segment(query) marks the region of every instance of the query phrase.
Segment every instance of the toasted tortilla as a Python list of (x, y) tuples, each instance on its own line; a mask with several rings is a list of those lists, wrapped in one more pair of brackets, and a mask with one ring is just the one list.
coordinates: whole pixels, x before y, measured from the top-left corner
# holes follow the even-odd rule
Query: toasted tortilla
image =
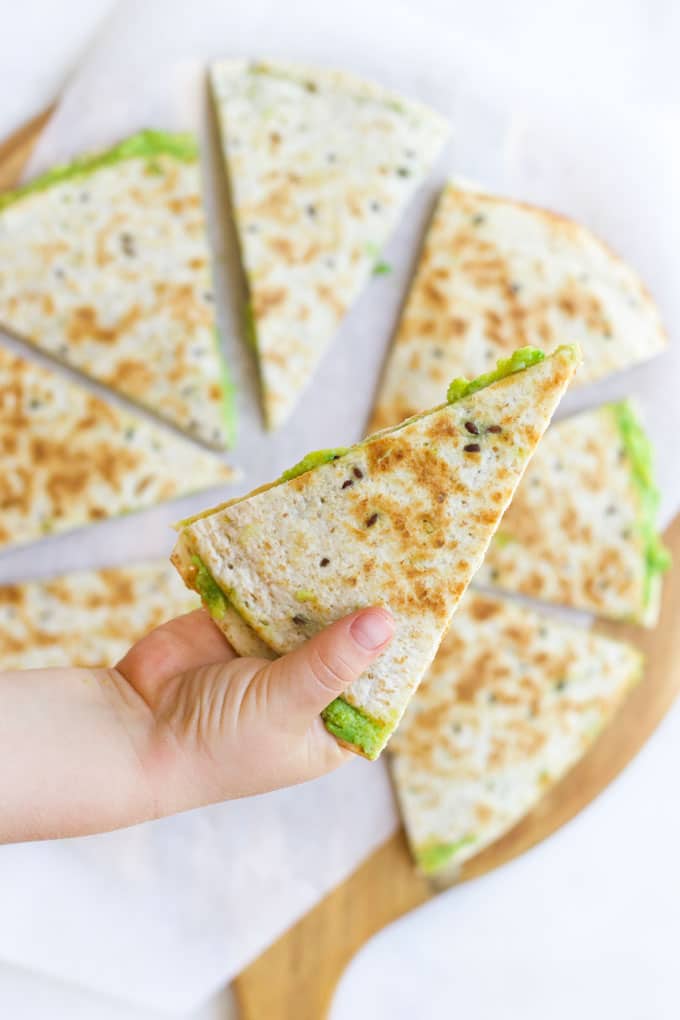
[(349, 449), (311, 454), (276, 483), (184, 523), (174, 560), (188, 585), (200, 591), (204, 603), (238, 652), (240, 636), (233, 628), (235, 612), (273, 653), (286, 653), (333, 621), (361, 607), (380, 604), (389, 608), (396, 620), (396, 636), (386, 653), (323, 713), (327, 728), (344, 744), (372, 759), (381, 752), (432, 657), (461, 595), (481, 563), (489, 541), (527, 463), (576, 367), (577, 350), (567, 347), (521, 371), (517, 366), (543, 357), (539, 352), (519, 352), (520, 359), (498, 368), (499, 380), (454, 381), (447, 403), (392, 430), (378, 434)]
[(106, 518), (144, 508), (207, 487), (234, 480), (237, 473), (214, 454), (201, 450), (188, 440), (101, 400), (87, 389), (0, 347), (0, 449), (3, 455), (0, 476), (0, 547), (26, 542)]
[(126, 140), (107, 152), (77, 160), (69, 166), (59, 167), (16, 191), (0, 195), (0, 326), (119, 392), (211, 446), (223, 449), (233, 437), (234, 404), (218, 344), (210, 262), (201, 197), (197, 145), (191, 136), (145, 131)]
[(347, 73), (278, 62), (227, 60), (212, 65), (211, 78), (249, 294), (248, 330), (259, 360), (266, 420), (271, 429), (279, 426), (292, 410), (344, 316), (373, 272), (388, 271), (380, 253), (409, 199), (427, 175), (449, 131), (443, 118), (424, 106), (398, 97), (377, 85)]
[(158, 561), (130, 567), (83, 571), (64, 575), (44, 581), (36, 581), (0, 587), (0, 670), (74, 666), (91, 667), (112, 666), (123, 656), (130, 646), (150, 630), (171, 618), (200, 607), (197, 598), (188, 593), (167, 561)]
[(453, 880), (461, 864), (512, 828), (583, 755), (641, 676), (642, 660), (638, 651), (623, 643), (594, 635), (582, 628), (559, 623), (520, 604), (470, 591), (465, 597), (390, 746), (392, 772), (412, 851), (421, 871)]
[(526, 343), (550, 352), (567, 337), (581, 346), (584, 360), (574, 383), (587, 383), (661, 353), (668, 341), (655, 303), (635, 272), (586, 228), (563, 216), (518, 202), (450, 184), (443, 191), (426, 237), (419, 265), (386, 367), (370, 429), (386, 428), (432, 402), (450, 377), (461, 374), (471, 376), (485, 371), (507, 352)]
[(549, 428), (501, 523), (477, 578), (478, 583), (593, 612), (599, 615), (654, 626), (658, 619), (662, 575), (670, 560), (657, 534), (658, 491), (654, 481), (652, 449), (632, 402), (624, 401), (574, 416)]

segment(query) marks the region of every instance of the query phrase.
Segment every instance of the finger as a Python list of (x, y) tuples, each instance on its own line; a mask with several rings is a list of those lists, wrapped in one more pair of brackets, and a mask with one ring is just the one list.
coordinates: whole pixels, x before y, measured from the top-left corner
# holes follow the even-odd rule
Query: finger
[(283, 714), (289, 721), (292, 713), (307, 722), (314, 718), (372, 663), (386, 648), (394, 635), (394, 622), (390, 613), (382, 608), (374, 607), (351, 615), (338, 621), (292, 652), (269, 664), (258, 674), (255, 683), (264, 687), (268, 706), (274, 715)]
[(235, 653), (223, 635), (204, 610), (199, 609), (169, 621), (145, 636), (130, 649), (115, 668), (148, 700), (170, 679), (180, 674), (207, 664), (230, 661), (235, 657)]

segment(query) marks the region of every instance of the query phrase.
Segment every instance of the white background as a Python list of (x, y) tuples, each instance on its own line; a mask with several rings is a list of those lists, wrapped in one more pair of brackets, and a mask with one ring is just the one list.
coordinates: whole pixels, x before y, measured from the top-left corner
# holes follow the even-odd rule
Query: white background
[[(677, 708), (633, 767), (582, 816), (542, 847), (500, 872), (439, 899), (376, 939), (352, 965), (340, 989), (332, 1020), (361, 1015), (380, 1017), (442, 1016), (542, 1018), (614, 1016), (623, 1020), (659, 1020), (680, 1015), (676, 954), (680, 939), (680, 881), (676, 875), (680, 831), (677, 789), (680, 737), (680, 713)], [(549, 77), (551, 88), (629, 103), (643, 101), (676, 116), (680, 97), (677, 57), (680, 35), (680, 5), (669, 2), (492, 2), (469, 4), (421, 0), (413, 8), (498, 46), (537, 81)], [(50, 100), (109, 4), (103, 0), (62, 4), (26, 0), (3, 15), (0, 39), (0, 138)], [(0, 1014), (20, 1018), (94, 1017), (108, 1020), (154, 1016), (147, 1010), (133, 1010), (22, 972), (0, 966)], [(216, 1019), (227, 1015), (225, 1002), (215, 1002), (199, 1015)], [(388, 32), (391, 5), (382, 3)]]

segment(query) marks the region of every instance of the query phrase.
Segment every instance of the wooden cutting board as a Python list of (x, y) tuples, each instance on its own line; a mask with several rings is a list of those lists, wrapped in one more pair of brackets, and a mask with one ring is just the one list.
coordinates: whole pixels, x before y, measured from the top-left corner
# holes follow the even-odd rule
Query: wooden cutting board
[[(242, 1020), (325, 1020), (337, 981), (354, 954), (375, 933), (436, 893), (436, 888), (414, 871), (402, 831), (373, 854), (360, 868), (258, 958), (234, 982)], [(459, 881), (475, 878), (505, 863), (549, 836), (595, 798), (637, 754), (680, 692), (680, 514), (664, 535), (677, 565), (666, 578), (661, 619), (658, 628), (648, 632), (634, 626), (598, 623), (597, 631), (635, 643), (646, 655), (645, 677), (583, 760), (507, 835), (463, 865)], [(44, 112), (0, 146), (0, 191), (15, 184), (51, 111)]]

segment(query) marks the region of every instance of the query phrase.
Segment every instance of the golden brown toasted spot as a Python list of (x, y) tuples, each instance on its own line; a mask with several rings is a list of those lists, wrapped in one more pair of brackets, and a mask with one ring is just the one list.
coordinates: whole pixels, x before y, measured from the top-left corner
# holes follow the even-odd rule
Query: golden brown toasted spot
[(429, 420), (426, 434), (428, 439), (434, 441), (455, 439), (460, 441), (460, 435), (458, 427), (455, 421), (450, 414), (444, 413), (434, 413)]
[[(289, 227), (297, 222), (300, 214), (295, 201), (294, 194), (293, 181), (287, 179), (274, 184), (271, 189), (260, 201), (242, 205), (238, 210), (239, 218), (246, 222), (250, 220), (270, 220), (282, 226)], [(279, 176), (276, 172), (273, 175), (274, 179)]]
[(556, 298), (558, 308), (567, 316), (571, 318), (581, 318), (590, 330), (606, 335), (611, 335), (611, 325), (605, 314), (601, 303), (595, 294), (580, 287), (575, 280), (570, 280), (562, 289)]
[(540, 596), (544, 588), (545, 582), (543, 577), (539, 571), (532, 571), (526, 578), (523, 587), (523, 591), (527, 594), (534, 596)]
[(253, 313), (257, 321), (262, 320), (270, 312), (286, 301), (287, 293), (286, 287), (265, 287), (263, 288), (256, 288), (253, 294)]
[(68, 340), (75, 344), (85, 341), (94, 341), (106, 344), (115, 344), (121, 336), (130, 331), (142, 317), (141, 307), (136, 303), (125, 314), (114, 327), (104, 327), (99, 323), (96, 309), (91, 306), (79, 306), (74, 308), (66, 324), (66, 331)]
[(480, 596), (476, 596), (467, 604), (467, 610), (473, 619), (481, 622), (491, 618), (496, 615), (500, 611), (501, 607), (498, 603)]
[(317, 284), (315, 289), (321, 301), (330, 306), (339, 320), (345, 314), (345, 306), (335, 294), (332, 288), (324, 284)]
[(200, 298), (192, 284), (188, 283), (181, 284), (161, 282), (155, 285), (157, 300), (152, 311), (166, 310), (173, 319), (188, 328), (198, 326), (213, 327), (213, 314), (209, 306)]
[(95, 259), (96, 263), (99, 267), (103, 267), (109, 264), (115, 257), (109, 249), (109, 239), (117, 237), (119, 228), (126, 222), (126, 216), (122, 213), (115, 213), (97, 233), (95, 237)]
[[(111, 384), (122, 389), (131, 394), (142, 396), (154, 380), (154, 372), (146, 362), (130, 358), (121, 360), (117, 365), (107, 381)], [(81, 422), (81, 427), (86, 427), (87, 422)]]
[(487, 525), (492, 525), (496, 523), (499, 515), (499, 511), (489, 508), (483, 508), (474, 513), (474, 519), (478, 522)]
[(423, 284), (422, 289), (422, 296), (432, 304), (438, 307), (446, 306), (448, 302), (445, 294), (437, 287), (436, 283), (432, 281), (428, 281)]
[(469, 666), (460, 672), (456, 680), (455, 691), (458, 700), (463, 703), (469, 703), (474, 702), (477, 692), (488, 684), (490, 669), (493, 663), (494, 653), (488, 650), (477, 655)]
[(101, 577), (106, 589), (106, 595), (108, 602), (111, 606), (119, 606), (132, 604), (135, 599), (134, 585), (132, 580), (120, 574), (113, 570), (106, 569), (101, 571)]
[(475, 816), (477, 821), (480, 825), (484, 825), (490, 821), (494, 816), (493, 810), (487, 805), (481, 802), (475, 803)]
[(293, 241), (289, 238), (282, 236), (270, 238), (269, 246), (272, 251), (289, 263), (295, 262), (295, 254), (296, 250)]
[(200, 200), (199, 196), (195, 194), (173, 197), (167, 201), (167, 206), (173, 214), (180, 215), (187, 211), (195, 209), (200, 206)]
[(0, 605), (5, 605), (20, 606), (25, 600), (25, 595), (23, 590), (17, 585), (6, 585), (0, 589)]
[(448, 328), (451, 334), (456, 337), (460, 337), (464, 335), (468, 327), (468, 322), (460, 316), (453, 316), (448, 319)]

